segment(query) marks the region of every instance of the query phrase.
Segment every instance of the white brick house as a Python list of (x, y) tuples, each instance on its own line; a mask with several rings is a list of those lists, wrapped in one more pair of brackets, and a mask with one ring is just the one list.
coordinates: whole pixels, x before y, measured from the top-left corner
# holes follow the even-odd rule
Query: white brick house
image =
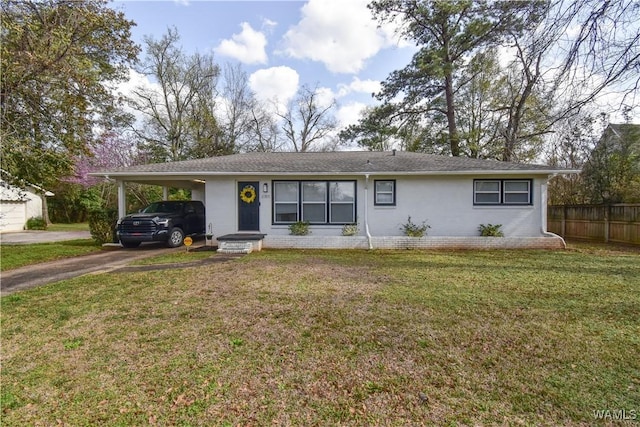
[[(556, 174), (578, 172), (544, 166), (394, 151), (379, 152), (248, 153), (194, 160), (137, 166), (106, 171), (96, 174), (116, 180), (120, 185), (119, 216), (125, 216), (124, 186), (127, 181), (192, 189), (192, 198), (205, 202), (209, 233), (218, 236), (241, 233), (264, 234), (263, 247), (352, 247), (375, 248), (426, 247), (564, 247), (562, 239), (546, 231), (547, 179)], [(430, 226), (427, 238), (405, 238), (400, 228), (410, 217), (417, 224), (425, 222)], [(479, 238), (479, 224), (501, 224), (505, 238)], [(309, 236), (290, 236), (289, 226), (296, 221), (309, 221), (311, 232)], [(359, 234), (349, 237), (341, 236), (344, 225), (358, 222)]]

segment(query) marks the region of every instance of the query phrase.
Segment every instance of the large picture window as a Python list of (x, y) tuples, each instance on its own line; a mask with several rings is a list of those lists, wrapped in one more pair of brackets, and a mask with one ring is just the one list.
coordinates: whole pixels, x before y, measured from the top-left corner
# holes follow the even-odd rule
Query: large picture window
[(523, 180), (510, 180), (506, 179), (500, 180), (474, 180), (474, 205), (530, 205), (532, 202), (532, 180), (527, 179)]
[(334, 224), (341, 225), (355, 222), (356, 212), (356, 181), (273, 181), (273, 223), (278, 224), (286, 224), (296, 222), (300, 220), (307, 221), (312, 224)]

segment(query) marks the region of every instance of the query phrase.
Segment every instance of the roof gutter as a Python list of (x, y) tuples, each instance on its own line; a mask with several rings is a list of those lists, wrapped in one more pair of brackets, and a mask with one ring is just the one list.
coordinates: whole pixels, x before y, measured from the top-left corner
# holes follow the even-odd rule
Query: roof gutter
[[(88, 175), (99, 177), (129, 177), (133, 178), (148, 177), (157, 177), (161, 178), (174, 177), (182, 177), (186, 179), (192, 179), (192, 177), (221, 176), (272, 176), (276, 175), (285, 176), (316, 176), (320, 175), (347, 176), (357, 175), (363, 173), (356, 171), (311, 171), (303, 172), (281, 171), (255, 172), (223, 171), (218, 172), (206, 171), (172, 172), (164, 172), (160, 171), (150, 172), (140, 171), (116, 172), (89, 173)], [(457, 171), (446, 170), (436, 171), (412, 171), (408, 172), (396, 171), (379, 171), (375, 174), (383, 176), (387, 175), (400, 176), (439, 176), (500, 175), (540, 175), (573, 174), (580, 173), (579, 169), (556, 170), (552, 169), (536, 170), (528, 170), (479, 170)]]

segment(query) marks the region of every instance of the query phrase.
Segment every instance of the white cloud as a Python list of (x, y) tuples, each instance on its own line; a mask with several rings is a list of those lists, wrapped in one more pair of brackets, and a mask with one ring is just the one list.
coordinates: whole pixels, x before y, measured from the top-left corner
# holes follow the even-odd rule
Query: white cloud
[(273, 31), (273, 30), (278, 24), (277, 22), (267, 18), (264, 18), (262, 22), (262, 28), (269, 33)]
[(282, 106), (295, 96), (298, 89), (299, 80), (299, 76), (296, 70), (285, 66), (279, 66), (270, 68), (258, 70), (249, 76), (249, 85), (259, 99), (265, 101), (272, 101), (277, 103)]
[(324, 108), (329, 107), (333, 103), (336, 98), (335, 93), (329, 88), (323, 87), (319, 87), (315, 90), (316, 94), (316, 99), (319, 107)]
[(285, 47), (282, 53), (298, 59), (309, 59), (323, 63), (329, 71), (336, 73), (356, 73), (363, 69), (367, 60), (373, 57), (383, 48), (394, 44), (390, 29), (379, 29), (370, 12), (366, 6), (369, 0), (310, 0), (302, 8), (302, 20), (295, 26), (289, 29), (284, 36)]
[(368, 80), (361, 80), (357, 77), (353, 77), (351, 83), (347, 84), (339, 84), (337, 96), (338, 98), (346, 96), (353, 93), (361, 93), (369, 95), (381, 91), (382, 87), (380, 81), (367, 79)]
[(265, 49), (267, 42), (265, 35), (261, 32), (254, 30), (249, 23), (243, 22), (241, 25), (242, 31), (237, 34), (233, 34), (231, 39), (225, 39), (213, 50), (218, 54), (236, 59), (246, 64), (267, 64), (267, 55)]
[(353, 102), (340, 107), (336, 113), (336, 117), (339, 122), (339, 127), (343, 128), (349, 126), (349, 125), (358, 123), (362, 113), (367, 107), (367, 105), (363, 103), (359, 102)]
[[(162, 91), (160, 85), (155, 82), (151, 82), (148, 77), (132, 69), (129, 69), (129, 79), (123, 82), (119, 82), (115, 87), (114, 90), (118, 96), (126, 97), (135, 100), (134, 91), (137, 91), (141, 89), (146, 93), (150, 93), (159, 98), (161, 97)], [(145, 117), (143, 113), (130, 107), (125, 102), (124, 110), (134, 115), (137, 126), (141, 126)]]

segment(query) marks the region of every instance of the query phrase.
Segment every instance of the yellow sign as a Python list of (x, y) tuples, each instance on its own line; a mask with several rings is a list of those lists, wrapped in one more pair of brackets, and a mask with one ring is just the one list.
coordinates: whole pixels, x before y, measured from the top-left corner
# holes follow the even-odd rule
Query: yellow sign
[(192, 238), (187, 236), (187, 237), (184, 238), (184, 245), (188, 247), (189, 246), (191, 246), (193, 242)]

